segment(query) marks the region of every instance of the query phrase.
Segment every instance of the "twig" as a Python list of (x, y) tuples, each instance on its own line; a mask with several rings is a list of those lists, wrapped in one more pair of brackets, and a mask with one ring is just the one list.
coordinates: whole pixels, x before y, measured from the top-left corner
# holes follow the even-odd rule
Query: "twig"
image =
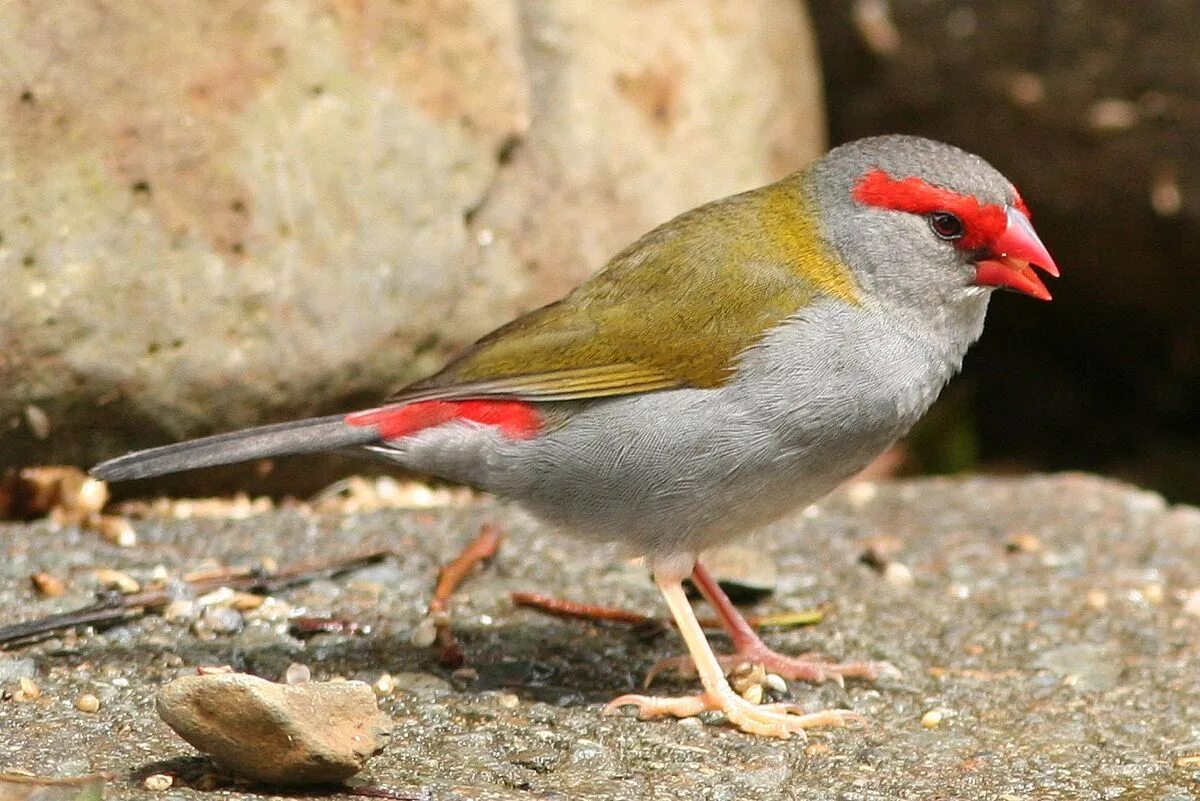
[(493, 557), (497, 553), (503, 539), (495, 525), (483, 524), (477, 537), (468, 544), (455, 559), (441, 568), (430, 606), (431, 613), (445, 612), (450, 598), (469, 572), (478, 564)]
[[(641, 625), (663, 622), (659, 619), (626, 609), (581, 603), (531, 592), (513, 592), (510, 596), (515, 605), (534, 609), (553, 616), (597, 622), (609, 622), (633, 625)], [(767, 627), (786, 628), (816, 624), (823, 620), (825, 611), (822, 607), (812, 610), (777, 613), (760, 616), (747, 616), (746, 621), (755, 629)], [(722, 623), (715, 618), (700, 618), (700, 624), (707, 629), (721, 629)]]
[(458, 647), (450, 627), (448, 612), (449, 600), (465, 578), (477, 565), (490, 559), (498, 552), (503, 540), (499, 529), (485, 522), (476, 538), (467, 545), (456, 558), (441, 568), (432, 598), (429, 604), (429, 613), (434, 622), (437, 634), (437, 641), (442, 649), (439, 661), (445, 666), (454, 668), (461, 667), (466, 658)]
[[(0, 647), (27, 642), (82, 625), (102, 626), (116, 624), (162, 608), (174, 599), (175, 593), (163, 587), (131, 594), (106, 593), (95, 603), (75, 610), (50, 615), (26, 622), (0, 627)], [(321, 578), (330, 578), (379, 561), (390, 555), (391, 551), (379, 550), (342, 558), (326, 560), (311, 560), (294, 564), (271, 573), (255, 568), (235, 568), (209, 573), (198, 579), (185, 582), (193, 594), (202, 595), (224, 587), (246, 592), (268, 594)]]
[(532, 592), (513, 592), (510, 597), (517, 606), (531, 608), (556, 617), (602, 622), (613, 622), (634, 625), (641, 625), (656, 621), (655, 618), (629, 610), (581, 603)]

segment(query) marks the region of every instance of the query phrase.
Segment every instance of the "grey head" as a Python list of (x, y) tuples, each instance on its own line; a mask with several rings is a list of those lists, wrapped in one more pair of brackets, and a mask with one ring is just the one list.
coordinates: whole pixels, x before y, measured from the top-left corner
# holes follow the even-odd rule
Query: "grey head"
[(1048, 300), (1049, 294), (1029, 269), (1030, 262), (1056, 275), (1057, 271), (1028, 222), (1028, 212), (1013, 184), (982, 158), (946, 144), (914, 136), (892, 135), (858, 140), (834, 149), (805, 172), (805, 190), (813, 200), (825, 238), (859, 281), (865, 302), (896, 318), (898, 323), (941, 347), (962, 353), (979, 336), (990, 291), (1000, 285)]

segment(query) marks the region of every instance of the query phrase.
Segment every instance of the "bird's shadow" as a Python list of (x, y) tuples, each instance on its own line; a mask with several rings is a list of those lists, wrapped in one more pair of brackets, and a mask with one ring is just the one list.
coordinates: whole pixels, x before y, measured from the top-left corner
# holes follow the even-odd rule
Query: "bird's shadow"
[(186, 665), (224, 665), (272, 680), (280, 680), (293, 662), (306, 665), (314, 681), (340, 677), (372, 681), (386, 673), (418, 680), (422, 673), (464, 694), (503, 690), (526, 700), (565, 706), (605, 702), (616, 695), (641, 687), (644, 674), (657, 659), (680, 654), (681, 644), (664, 625), (653, 623), (637, 626), (528, 618), (483, 625), (472, 622), (451, 626), (461, 662), (446, 660), (442, 644), (423, 647), (412, 644), (410, 630), (378, 628), (362, 634), (320, 634), (307, 638), (299, 648), (295, 640), (282, 638), (248, 647), (235, 636), (203, 640), (184, 635), (178, 641), (156, 647), (137, 636), (124, 643), (119, 636), (93, 646), (85, 639), (73, 650), (43, 655), (38, 661), (63, 665), (87, 662), (102, 655), (105, 663), (127, 675), (161, 675), (164, 682), (174, 674), (160, 670), (164, 659), (178, 654)]

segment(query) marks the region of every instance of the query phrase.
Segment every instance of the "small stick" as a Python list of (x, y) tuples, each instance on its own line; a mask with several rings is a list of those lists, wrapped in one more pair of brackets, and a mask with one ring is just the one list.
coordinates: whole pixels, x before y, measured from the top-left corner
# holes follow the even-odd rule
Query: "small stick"
[(603, 622), (613, 622), (634, 625), (641, 625), (657, 621), (657, 619), (637, 612), (618, 608), (581, 603), (532, 592), (513, 592), (510, 597), (517, 606), (532, 608), (550, 615), (564, 618)]
[[(580, 603), (531, 592), (513, 592), (510, 596), (515, 605), (534, 609), (553, 616), (598, 622), (612, 622), (633, 625), (639, 625), (661, 622), (659, 619), (625, 609)], [(751, 628), (775, 627), (784, 628), (817, 624), (825, 617), (823, 608), (798, 612), (788, 612), (746, 617)], [(700, 624), (707, 629), (719, 629), (723, 626), (717, 618), (700, 618)]]
[(441, 613), (446, 611), (449, 599), (467, 575), (476, 565), (493, 557), (498, 551), (503, 539), (497, 528), (489, 524), (483, 524), (477, 537), (468, 544), (455, 559), (441, 568), (432, 599), (429, 605), (431, 613)]
[[(51, 635), (56, 632), (84, 625), (102, 626), (119, 623), (165, 607), (174, 596), (164, 587), (131, 594), (105, 593), (96, 603), (71, 611), (49, 615), (31, 621), (0, 627), (0, 647)], [(300, 562), (270, 573), (254, 568), (232, 568), (226, 571), (216, 571), (197, 580), (185, 582), (195, 595), (203, 595), (223, 587), (241, 591), (267, 594), (322, 578), (330, 578), (379, 561), (390, 555), (390, 551), (378, 550), (342, 558)]]
[(442, 649), (439, 660), (441, 664), (453, 668), (462, 667), (466, 658), (456, 642), (450, 627), (448, 612), (449, 601), (453, 594), (470, 572), (478, 565), (494, 557), (502, 544), (503, 538), (498, 528), (490, 524), (485, 523), (476, 537), (450, 562), (441, 568), (432, 598), (429, 604), (429, 615), (433, 618), (437, 633), (437, 640)]

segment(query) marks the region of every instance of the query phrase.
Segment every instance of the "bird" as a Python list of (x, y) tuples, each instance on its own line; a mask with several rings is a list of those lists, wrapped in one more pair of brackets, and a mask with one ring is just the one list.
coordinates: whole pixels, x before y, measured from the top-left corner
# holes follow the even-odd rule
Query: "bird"
[[(759, 639), (701, 562), (703, 552), (810, 505), (856, 473), (909, 431), (957, 372), (968, 349), (980, 337), (990, 296), (1000, 288), (1048, 301), (1051, 297), (1037, 270), (1057, 278), (1059, 270), (1030, 222), (1030, 211), (1013, 184), (982, 158), (947, 144), (911, 135), (883, 135), (841, 144), (807, 167), (774, 183), (701, 205), (647, 232), (563, 298), (516, 318), (469, 346), (434, 374), (410, 384), (374, 408), (220, 434), (122, 455), (91, 468), (93, 477), (115, 481), (289, 454), (348, 450), (385, 459), (408, 471), (462, 483), (516, 502), (558, 530), (587, 540), (616, 542), (645, 559), (684, 642), (702, 691), (672, 698), (625, 693), (605, 709), (632, 707), (642, 719), (720, 711), (728, 724), (750, 734), (786, 738), (814, 727), (843, 725), (857, 717), (848, 710), (805, 711), (793, 703), (753, 703), (733, 691), (724, 670), (733, 660), (755, 660), (781, 676), (816, 681), (879, 676), (886, 664), (778, 654)], [(706, 638), (682, 583), (689, 577), (720, 615), (736, 653), (719, 657)]]

